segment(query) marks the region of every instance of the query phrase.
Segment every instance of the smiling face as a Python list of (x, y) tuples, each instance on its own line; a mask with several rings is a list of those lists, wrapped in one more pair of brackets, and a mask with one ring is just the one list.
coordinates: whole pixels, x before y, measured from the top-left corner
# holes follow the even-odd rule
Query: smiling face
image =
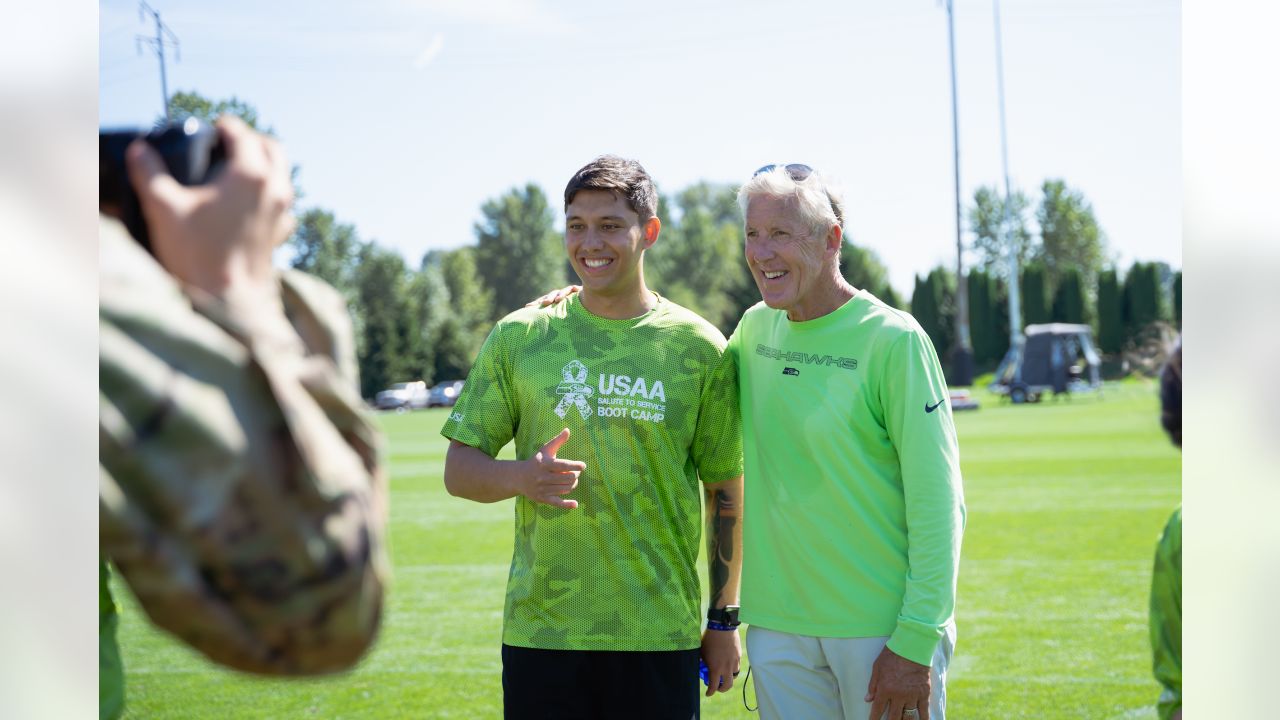
[(795, 199), (763, 195), (751, 198), (747, 207), (745, 229), (745, 253), (748, 264), (764, 302), (771, 308), (786, 310), (789, 320), (798, 321), (813, 319), (833, 310), (831, 306), (840, 287), (834, 267), (840, 246), (840, 229), (835, 225), (825, 233), (815, 230), (802, 219)]
[(584, 303), (596, 298), (611, 302), (644, 301), (648, 292), (643, 279), (642, 254), (658, 237), (660, 223), (656, 217), (643, 222), (621, 194), (602, 190), (580, 190), (566, 208), (565, 246), (572, 266), (582, 282)]

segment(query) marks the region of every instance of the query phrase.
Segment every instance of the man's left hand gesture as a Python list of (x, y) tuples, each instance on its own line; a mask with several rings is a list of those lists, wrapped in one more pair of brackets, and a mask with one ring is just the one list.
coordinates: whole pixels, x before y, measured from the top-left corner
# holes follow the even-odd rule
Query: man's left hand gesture
[(709, 680), (705, 695), (711, 698), (717, 691), (726, 692), (732, 688), (734, 680), (740, 669), (741, 649), (738, 630), (729, 631), (711, 630), (704, 630), (701, 646), (701, 658), (708, 668)]
[(880, 720), (887, 710), (889, 720), (897, 720), (904, 717), (904, 711), (917, 710), (919, 720), (929, 720), (929, 701), (931, 689), (931, 668), (903, 658), (885, 647), (875, 661), (865, 701), (872, 703), (869, 720)]

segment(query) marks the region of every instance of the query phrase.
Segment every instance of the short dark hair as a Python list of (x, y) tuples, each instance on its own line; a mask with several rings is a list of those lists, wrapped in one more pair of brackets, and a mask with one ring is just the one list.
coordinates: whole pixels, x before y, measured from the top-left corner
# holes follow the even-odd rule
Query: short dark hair
[(1181, 448), (1182, 350), (1180, 341), (1167, 362), (1162, 372), (1160, 381), (1161, 423), (1175, 445)]
[(638, 162), (612, 155), (601, 155), (576, 172), (567, 185), (564, 192), (565, 212), (578, 192), (584, 190), (596, 190), (613, 192), (621, 195), (642, 222), (657, 216), (658, 197), (652, 178)]

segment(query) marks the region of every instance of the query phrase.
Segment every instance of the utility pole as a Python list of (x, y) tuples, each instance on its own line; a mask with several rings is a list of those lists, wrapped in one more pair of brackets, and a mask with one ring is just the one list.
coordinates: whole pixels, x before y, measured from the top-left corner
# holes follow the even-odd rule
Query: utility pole
[(140, 0), (139, 13), (140, 20), (145, 22), (145, 14), (150, 13), (154, 19), (155, 27), (155, 34), (154, 38), (138, 35), (136, 41), (139, 54), (144, 43), (154, 47), (159, 63), (162, 94), (163, 110), (166, 120), (170, 119), (165, 60), (165, 47), (170, 46), (174, 48), (175, 60), (180, 60), (179, 43), (177, 36), (161, 21), (159, 12), (148, 5), (144, 0)]
[(956, 313), (955, 318), (956, 344), (952, 353), (952, 370), (951, 385), (968, 386), (973, 383), (973, 356), (968, 313), (967, 280), (964, 272), (963, 255), (959, 149), (957, 78), (955, 55), (955, 41), (953, 7), (953, 0), (944, 0), (947, 12), (952, 98), (956, 235)]
[(1018, 239), (1009, 232), (1012, 197), (1009, 177), (1003, 71), (1001, 26), (999, 8), (999, 0), (993, 0), (994, 14), (1001, 136), (1001, 146), (1005, 191), (1005, 199), (1001, 224), (1002, 243), (1008, 248), (1008, 297), (1010, 324), (1010, 348), (1016, 347), (1022, 341), (1022, 327), (1019, 290), (1020, 271)]

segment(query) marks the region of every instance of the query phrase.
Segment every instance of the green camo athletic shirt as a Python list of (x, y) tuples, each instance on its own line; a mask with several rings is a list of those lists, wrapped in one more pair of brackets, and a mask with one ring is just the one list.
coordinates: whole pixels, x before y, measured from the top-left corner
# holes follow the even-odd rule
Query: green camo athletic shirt
[(493, 456), (514, 437), (517, 458), (526, 460), (567, 426), (572, 434), (556, 455), (586, 463), (577, 488), (566, 497), (579, 501), (577, 509), (562, 509), (516, 497), (515, 544), (506, 597), (503, 642), (518, 647), (582, 650), (685, 650), (700, 646), (701, 594), (696, 564), (701, 530), (701, 482), (716, 483), (742, 475), (741, 440), (732, 364), (723, 359), (724, 336), (692, 312), (659, 297), (656, 308), (637, 318), (612, 321), (589, 313), (576, 295), (550, 308), (517, 310), (500, 321), (488, 337), (442, 434)]
[(744, 622), (783, 632), (822, 637), (888, 637), (891, 650), (919, 664), (929, 665), (944, 626), (952, 620), (964, 513), (958, 447), (944, 378), (932, 344), (912, 316), (888, 307), (864, 291), (830, 314), (805, 322), (790, 322), (784, 312), (759, 304), (747, 311), (730, 340), (728, 353), (739, 365), (745, 453), (744, 536), (741, 616)]

